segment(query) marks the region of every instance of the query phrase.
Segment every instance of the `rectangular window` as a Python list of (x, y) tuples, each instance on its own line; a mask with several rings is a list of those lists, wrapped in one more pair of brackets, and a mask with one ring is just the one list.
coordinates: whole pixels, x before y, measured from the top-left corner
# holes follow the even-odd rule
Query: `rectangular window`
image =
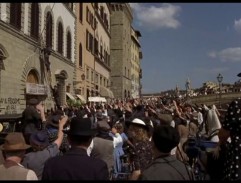
[(100, 86), (102, 86), (102, 76), (100, 76)]
[(102, 61), (103, 57), (103, 53), (102, 55), (103, 51), (103, 47), (104, 46), (100, 45), (100, 57)]
[(86, 20), (89, 24), (89, 10), (87, 6), (86, 11)]
[(79, 19), (82, 23), (83, 19), (83, 3), (79, 3)]
[(89, 50), (89, 33), (87, 29), (86, 32), (86, 49)]
[(95, 79), (95, 83), (99, 84), (98, 83), (98, 74), (96, 74)]
[(103, 20), (104, 17), (104, 7), (102, 5), (100, 8), (100, 15)]
[(89, 33), (89, 51), (92, 52), (93, 52), (93, 38), (92, 34)]
[(89, 69), (87, 69), (86, 74), (86, 79), (89, 80)]
[(98, 55), (98, 50), (99, 52), (98, 47), (98, 41), (95, 37), (94, 46), (94, 51), (95, 55), (99, 56)]
[(94, 82), (94, 74), (92, 70), (91, 73), (91, 82)]
[(108, 52), (104, 51), (104, 61), (107, 65), (107, 53)]

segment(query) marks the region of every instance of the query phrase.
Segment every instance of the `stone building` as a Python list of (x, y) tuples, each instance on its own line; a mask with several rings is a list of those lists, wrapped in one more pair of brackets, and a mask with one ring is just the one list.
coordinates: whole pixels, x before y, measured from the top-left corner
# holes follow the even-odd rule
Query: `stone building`
[(82, 95), (87, 102), (89, 96), (98, 96), (111, 97), (111, 92), (108, 88), (110, 79), (110, 12), (109, 7), (107, 3), (76, 3), (76, 16), (78, 20), (77, 23), (77, 51), (76, 74), (76, 92), (77, 96)]
[(75, 78), (74, 66), (75, 60), (75, 22), (74, 3), (0, 3), (0, 78), (0, 106), (1, 110), (0, 114), (15, 113), (21, 113), (27, 105), (28, 99), (33, 98), (39, 98), (43, 100), (46, 108), (50, 109), (54, 105), (50, 88), (56, 86), (61, 105), (66, 104), (66, 93), (71, 99), (73, 92), (73, 82)]
[(141, 84), (140, 80), (142, 76), (142, 72), (140, 62), (142, 58), (141, 46), (139, 41), (139, 37), (141, 37), (141, 35), (140, 31), (136, 30), (132, 27), (131, 32), (131, 98), (139, 98), (140, 96)]
[(130, 5), (127, 3), (111, 3), (111, 31), (110, 56), (111, 78), (111, 85), (110, 87), (113, 93), (115, 98), (126, 98), (131, 96), (131, 42), (132, 44), (131, 37), (131, 26), (133, 17)]

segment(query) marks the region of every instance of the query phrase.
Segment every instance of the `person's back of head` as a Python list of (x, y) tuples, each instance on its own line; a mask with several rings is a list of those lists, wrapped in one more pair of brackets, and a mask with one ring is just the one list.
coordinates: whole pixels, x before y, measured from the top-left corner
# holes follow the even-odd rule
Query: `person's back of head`
[(89, 147), (90, 144), (92, 139), (96, 134), (96, 129), (93, 129), (92, 126), (91, 119), (89, 118), (83, 118), (75, 117), (73, 118), (72, 118), (70, 123), (70, 127), (68, 130), (64, 130), (64, 133), (66, 133), (70, 142), (71, 146), (80, 146)]
[(168, 125), (160, 125), (155, 128), (153, 132), (152, 140), (154, 143), (155, 147), (159, 152), (164, 153), (170, 153), (173, 148), (177, 146), (180, 140), (180, 136), (177, 130), (177, 129), (174, 128)]

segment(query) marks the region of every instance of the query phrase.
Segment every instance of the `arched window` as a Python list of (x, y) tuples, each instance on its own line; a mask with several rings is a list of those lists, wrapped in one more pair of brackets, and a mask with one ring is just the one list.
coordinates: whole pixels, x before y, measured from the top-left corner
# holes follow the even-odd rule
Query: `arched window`
[(52, 48), (52, 37), (53, 23), (52, 25), (53, 21), (52, 16), (50, 12), (48, 12), (46, 18), (46, 46)]
[(71, 59), (71, 35), (69, 31), (68, 30), (67, 37), (67, 58), (70, 59)]
[(31, 70), (28, 74), (26, 81), (27, 83), (31, 83), (38, 84), (39, 82), (38, 75), (37, 77), (37, 72), (35, 70)]
[(11, 3), (10, 6), (10, 24), (14, 26), (15, 28), (20, 29), (21, 29), (21, 3)]
[(37, 3), (32, 3), (31, 8), (31, 29), (30, 33), (31, 37), (32, 37), (38, 40), (39, 36), (39, 4)]
[(79, 67), (82, 67), (83, 62), (82, 57), (82, 46), (80, 42), (79, 47)]
[(57, 51), (62, 54), (63, 54), (63, 26), (61, 22), (59, 22), (58, 27), (58, 44)]

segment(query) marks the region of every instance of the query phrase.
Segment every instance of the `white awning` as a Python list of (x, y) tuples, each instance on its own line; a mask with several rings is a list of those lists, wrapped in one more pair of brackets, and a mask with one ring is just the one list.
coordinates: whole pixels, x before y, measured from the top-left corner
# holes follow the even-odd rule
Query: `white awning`
[(88, 101), (91, 102), (107, 102), (105, 98), (103, 97), (88, 97)]
[(75, 95), (83, 102), (86, 103), (86, 101), (83, 96), (79, 95)]
[(70, 99), (75, 101), (76, 100), (75, 97), (70, 94), (71, 93), (66, 92), (66, 94)]

